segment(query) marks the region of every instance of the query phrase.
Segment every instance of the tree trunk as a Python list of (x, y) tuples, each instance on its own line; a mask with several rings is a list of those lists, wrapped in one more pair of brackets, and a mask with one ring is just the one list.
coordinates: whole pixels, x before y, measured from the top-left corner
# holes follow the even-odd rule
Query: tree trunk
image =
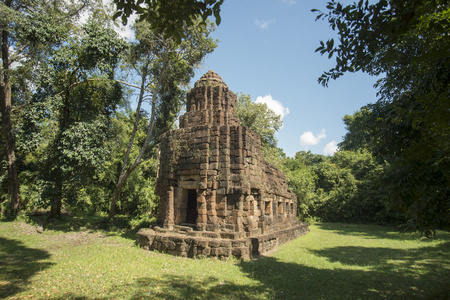
[(112, 198), (110, 210), (109, 215), (109, 219), (113, 219), (115, 215), (116, 204), (122, 188), (128, 178), (132, 172), (136, 167), (142, 163), (142, 161), (135, 161), (126, 171), (125, 173), (121, 173), (118, 182), (114, 191), (113, 198)]
[(109, 219), (114, 219), (117, 200), (120, 194), (120, 192), (128, 177), (126, 174), (129, 158), (134, 140), (138, 127), (140, 116), (140, 111), (144, 96), (146, 79), (147, 73), (147, 69), (148, 65), (142, 69), (142, 77), (139, 97), (138, 100), (138, 104), (136, 110), (135, 120), (133, 125), (133, 129), (131, 135), (124, 158), (123, 164), (121, 169), (116, 187), (114, 191), (113, 197), (111, 203), (109, 215)]
[(144, 98), (144, 92), (149, 90), (145, 89), (146, 82), (146, 78), (148, 74), (148, 69), (151, 61), (147, 62), (146, 66), (142, 68), (141, 83), (140, 92), (138, 100), (138, 105), (136, 109), (136, 118), (134, 124), (132, 133), (124, 159), (123, 165), (120, 173), (118, 182), (115, 189), (111, 203), (109, 218), (111, 219), (114, 217), (116, 204), (118, 197), (122, 188), (130, 174), (134, 171), (135, 168), (145, 161), (142, 158), (149, 145), (152, 135), (156, 117), (156, 112), (157, 98), (161, 90), (166, 74), (166, 69), (168, 62), (168, 56), (163, 61), (163, 63), (159, 77), (156, 81), (156, 86), (152, 91), (152, 98), (150, 122), (147, 128), (146, 138), (135, 161), (127, 168), (129, 158), (135, 135), (137, 131), (140, 113), (140, 108)]
[(63, 189), (65, 178), (64, 173), (62, 169), (62, 161), (63, 153), (61, 145), (61, 141), (64, 133), (67, 129), (70, 117), (70, 105), (69, 101), (70, 95), (70, 91), (71, 83), (68, 88), (64, 91), (63, 100), (63, 104), (61, 108), (58, 133), (56, 137), (55, 154), (55, 167), (54, 171), (55, 189), (52, 194), (51, 205), (50, 218), (57, 218), (60, 216), (61, 212), (63, 193)]
[(57, 218), (59, 217), (61, 213), (62, 199), (62, 192), (63, 186), (62, 173), (60, 169), (61, 168), (59, 168), (55, 170), (55, 189), (53, 193), (52, 192), (51, 202), (51, 206), (49, 218)]
[[(2, 118), (2, 127), (5, 137), (6, 149), (8, 165), (10, 198), (9, 209), (9, 216), (15, 216), (20, 208), (21, 199), (19, 186), (17, 161), (15, 155), (15, 143), (12, 131), (11, 116), (11, 85), (9, 67), (9, 49), (8, 44), (9, 34), (7, 30), (2, 30), (1, 35), (2, 71), (0, 81), (0, 102)], [(9, 6), (11, 2), (7, 1), (6, 5)], [(2, 27), (7, 28), (4, 23)]]
[[(150, 118), (150, 123), (147, 129), (147, 134), (146, 139), (139, 152), (138, 156), (132, 164), (126, 169), (134, 137), (137, 130), (137, 125), (133, 128), (133, 132), (128, 147), (127, 152), (124, 159), (124, 163), (120, 174), (119, 179), (114, 192), (109, 215), (110, 219), (114, 218), (115, 212), (116, 203), (121, 190), (126, 181), (135, 168), (143, 162), (142, 157), (148, 147), (153, 131), (154, 123), (156, 116), (156, 95), (154, 95), (152, 102), (152, 110)], [(140, 107), (140, 105), (137, 106)]]

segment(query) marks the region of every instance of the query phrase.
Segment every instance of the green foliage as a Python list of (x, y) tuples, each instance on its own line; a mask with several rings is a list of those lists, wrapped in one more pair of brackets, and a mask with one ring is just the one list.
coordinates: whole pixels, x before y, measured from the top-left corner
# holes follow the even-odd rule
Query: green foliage
[(284, 160), (286, 159), (286, 155), (281, 148), (276, 147), (272, 147), (262, 146), (261, 153), (265, 161), (276, 167), (277, 169), (282, 170), (284, 169)]
[[(129, 142), (122, 160), (120, 170), (111, 202), (111, 207), (109, 217), (113, 218), (115, 214), (115, 208), (122, 189), (129, 177), (140, 164), (153, 157), (160, 135), (171, 128), (180, 110), (185, 93), (183, 89), (194, 75), (194, 70), (208, 53), (212, 52), (216, 45), (215, 41), (209, 36), (214, 27), (210, 24), (196, 20), (192, 25), (183, 27), (184, 37), (181, 41), (177, 41), (173, 38), (164, 36), (152, 29), (148, 22), (142, 21), (135, 24), (136, 36), (136, 42), (131, 45), (128, 58), (125, 67), (139, 75), (140, 85), (126, 84), (138, 88), (139, 92), (133, 128), (130, 133)], [(137, 156), (133, 157), (130, 156), (135, 139), (141, 117), (144, 112), (142, 108), (143, 101), (148, 101), (150, 105), (150, 110), (145, 128), (145, 139), (140, 146)]]
[(2, 130), (0, 130), (0, 203), (1, 203), (7, 199), (8, 195), (8, 172), (8, 168), (6, 156), (6, 147), (4, 135)]
[(83, 27), (84, 35), (81, 41), (82, 49), (79, 54), (78, 65), (87, 71), (98, 71), (106, 75), (110, 78), (113, 78), (114, 72), (121, 57), (121, 56), (128, 46), (125, 41), (122, 40), (109, 24), (102, 24), (91, 19)]
[(99, 118), (90, 122), (76, 122), (62, 133), (61, 139), (58, 144), (59, 152), (63, 155), (59, 159), (63, 172), (68, 174), (72, 181), (79, 179), (84, 180), (91, 177), (102, 168), (103, 162), (108, 156), (108, 149), (103, 148), (103, 143), (107, 138), (108, 124), (103, 116), (99, 116)]
[(387, 196), (378, 179), (382, 174), (383, 167), (377, 163), (368, 151), (338, 151), (331, 157), (315, 155), (310, 152), (298, 152), (294, 158), (287, 158), (284, 165), (287, 171), (288, 184), (297, 196), (299, 213), (303, 219), (317, 219), (325, 221), (336, 221), (354, 223), (387, 223), (395, 221), (385, 207)]
[(381, 165), (377, 164), (371, 154), (365, 151), (338, 151), (330, 160), (332, 166), (338, 169), (336, 174), (333, 175), (335, 186), (329, 191), (329, 201), (325, 207), (325, 213), (329, 217), (324, 219), (330, 220), (360, 223), (386, 223), (391, 221), (389, 213), (385, 206), (387, 195), (383, 188), (379, 183), (379, 178), (383, 169)]
[(52, 1), (51, 5), (48, 1), (2, 1), (0, 4), (0, 20), (9, 26), (3, 26), (1, 27), (9, 32), (9, 39), (11, 55), (10, 58), (14, 62), (26, 56), (27, 60), (21, 60), (21, 63), (28, 64), (30, 59), (33, 61), (40, 58), (55, 45), (62, 43), (75, 28), (73, 21), (77, 18), (86, 4), (81, 1), (73, 1), (70, 3), (63, 1)]
[(252, 101), (250, 95), (240, 94), (236, 106), (236, 114), (239, 118), (242, 126), (245, 126), (260, 135), (262, 147), (277, 147), (277, 141), (274, 134), (282, 127), (283, 123), (279, 115), (277, 115), (270, 109), (269, 109), (265, 103), (256, 103)]
[(379, 173), (379, 179), (372, 184), (382, 185), (389, 200), (388, 207), (397, 211), (407, 218), (404, 228), (421, 231), (428, 235), (433, 235), (433, 228), (448, 228), (449, 192), (449, 159), (447, 154), (448, 142), (443, 140), (446, 133), (435, 134), (435, 128), (431, 128), (422, 122), (418, 122), (408, 116), (399, 117), (398, 111), (417, 111), (423, 105), (414, 101), (406, 94), (392, 103), (380, 102), (363, 107), (364, 114), (358, 112), (352, 117), (351, 130), (346, 135), (342, 144), (346, 147), (357, 145), (354, 141), (363, 139), (364, 148), (369, 149), (376, 159), (381, 162), (388, 162)]
[[(185, 96), (185, 87), (194, 73), (194, 68), (201, 63), (205, 55), (213, 51), (217, 44), (209, 35), (214, 27), (207, 19), (199, 20), (195, 11), (179, 30), (181, 39), (162, 35), (146, 21), (135, 23), (136, 41), (128, 43), (119, 38), (111, 26), (111, 22), (99, 1), (82, 1), (68, 3), (57, 1), (22, 2), (13, 0), (10, 7), (0, 2), (0, 18), (11, 23), (11, 62), (22, 62), (11, 71), (12, 79), (13, 120), (15, 128), (23, 205), (24, 209), (52, 208), (52, 213), (59, 214), (60, 207), (73, 212), (90, 213), (107, 211), (127, 148), (128, 138), (133, 130), (133, 122), (137, 119), (136, 139), (132, 141), (130, 155), (132, 159), (138, 158), (139, 164), (130, 176), (131, 181), (125, 184), (118, 200), (118, 211), (131, 217), (143, 216), (156, 213), (158, 200), (154, 193), (154, 182), (156, 170), (155, 151), (159, 136), (172, 127), (179, 112)], [(135, 74), (145, 77), (144, 91), (142, 101), (152, 103), (152, 113), (139, 109), (137, 116), (121, 108), (125, 103), (123, 86), (115, 80), (120, 62), (124, 76), (131, 69)], [(2, 207), (8, 200), (8, 175), (4, 167), (6, 162), (2, 147), (1, 151), (0, 186)], [(75, 20), (87, 8), (91, 9), (95, 18), (91, 18), (82, 26)], [(216, 4), (206, 0), (207, 9), (213, 9), (217, 19), (221, 2)], [(149, 128), (150, 123), (154, 129), (154, 135)]]
[(340, 150), (355, 151), (361, 149), (367, 149), (370, 138), (370, 134), (367, 126), (370, 115), (370, 110), (367, 106), (363, 107), (352, 115), (344, 115), (343, 121), (346, 126), (347, 133), (345, 135), (342, 142), (338, 144)]
[(221, 23), (220, 10), (223, 0), (191, 0), (169, 1), (161, 1), (141, 0), (137, 1), (131, 0), (114, 0), (117, 10), (114, 18), (122, 17), (122, 24), (127, 24), (128, 18), (134, 13), (141, 17), (139, 21), (146, 21), (151, 25), (151, 29), (167, 38), (172, 38), (178, 42), (187, 37), (184, 28), (194, 25), (199, 17), (205, 25), (208, 17), (214, 15), (217, 26)]
[(315, 209), (317, 206), (318, 197), (317, 197), (315, 181), (316, 179), (316, 175), (311, 166), (312, 161), (306, 157), (310, 152), (306, 153), (301, 151), (296, 153), (295, 158), (286, 158), (284, 165), (286, 175), (290, 189), (296, 194), (298, 201), (297, 207), (299, 215), (302, 220), (306, 220), (307, 218), (318, 217), (315, 213)]
[[(201, 24), (199, 20), (195, 20), (192, 25), (183, 27), (184, 38), (177, 43), (173, 38), (165, 38), (155, 30), (151, 26), (147, 21), (142, 21), (135, 24), (136, 41), (132, 43), (124, 67), (139, 74), (142, 86), (138, 101), (140, 103), (145, 101), (150, 103), (150, 110), (145, 112), (149, 117), (147, 126), (154, 125), (149, 135), (153, 147), (157, 143), (160, 135), (173, 127), (175, 121), (180, 111), (186, 95), (185, 88), (194, 74), (195, 68), (202, 62), (203, 58), (217, 47), (216, 41), (210, 37), (210, 33), (216, 28), (210, 23)], [(137, 115), (142, 113), (138, 110)]]
[(327, 5), (328, 13), (319, 13), (317, 18), (327, 19), (333, 30), (337, 30), (340, 42), (335, 44), (332, 39), (324, 43), (316, 50), (322, 54), (328, 53), (330, 58), (336, 54), (336, 66), (319, 78), (320, 83), (327, 85), (330, 78), (335, 79), (347, 72), (363, 71), (373, 75), (385, 75), (377, 83), (380, 100), (375, 104), (369, 105), (353, 116), (345, 119), (349, 132), (341, 146), (345, 149), (354, 150), (360, 146), (369, 149), (379, 162), (389, 162), (389, 167), (384, 170), (382, 184), (389, 196), (389, 206), (403, 214), (407, 219), (406, 227), (430, 235), (438, 228), (450, 230), (449, 174), (450, 132), (450, 76), (450, 38), (448, 34), (450, 27), (450, 7), (447, 1), (436, 0), (418, 1), (387, 1), (381, 0), (375, 3), (364, 1), (345, 6), (333, 0)]
[(279, 169), (283, 169), (283, 161), (286, 156), (283, 151), (283, 150), (277, 147), (277, 140), (274, 134), (282, 127), (283, 123), (279, 115), (277, 115), (270, 109), (269, 109), (265, 103), (256, 103), (252, 101), (250, 95), (240, 94), (236, 104), (236, 115), (239, 117), (241, 125), (250, 129), (259, 135), (261, 139), (261, 151), (265, 160)]
[(394, 109), (408, 109), (418, 103), (410, 102), (406, 97), (390, 104), (371, 106), (376, 121), (370, 126), (372, 138), (371, 143), (373, 151), (376, 156), (389, 162), (389, 167), (385, 170), (382, 182), (389, 193), (390, 207), (404, 213), (408, 220), (405, 228), (422, 231), (431, 236), (435, 228), (450, 229), (450, 221), (448, 216), (450, 211), (450, 184), (449, 180), (450, 160), (448, 154), (448, 141), (443, 141), (445, 131), (438, 135), (434, 133), (433, 129), (424, 124), (418, 125), (408, 117), (399, 118)]
[(117, 208), (117, 214), (126, 215), (132, 217), (155, 216), (159, 205), (159, 197), (156, 197), (155, 190), (157, 162), (155, 159), (151, 159), (140, 165), (131, 175), (122, 189), (121, 197), (118, 199)]
[[(65, 202), (67, 206), (81, 210), (86, 210), (87, 205), (83, 204), (89, 191), (98, 196), (98, 173), (102, 171), (105, 161), (109, 158), (111, 149), (105, 148), (105, 143), (112, 135), (110, 123), (110, 117), (123, 100), (122, 88), (118, 83), (106, 79), (112, 77), (121, 55), (127, 46), (112, 29), (89, 20), (78, 35), (74, 35), (65, 43), (53, 48), (51, 55), (40, 66), (37, 79), (35, 92), (30, 101), (22, 110), (22, 118), (18, 128), (18, 150), (23, 162), (23, 188), (27, 204), (31, 207), (45, 207), (50, 204)], [(60, 204), (55, 214), (59, 214)]]
[[(110, 202), (128, 139), (133, 123), (132, 112), (120, 111), (111, 116), (109, 120), (93, 120), (89, 122), (77, 122), (66, 131), (61, 141), (62, 145), (62, 168), (66, 178), (62, 192), (64, 210), (79, 214), (90, 214), (108, 211)], [(30, 210), (47, 208), (54, 189), (54, 183), (51, 178), (47, 177), (52, 168), (48, 149), (52, 146), (48, 142), (54, 138), (54, 134), (50, 136), (51, 132), (45, 133), (45, 127), (35, 135), (38, 142), (35, 147), (31, 149), (23, 160), (23, 167), (20, 177), (22, 183), (21, 188), (24, 207)], [(137, 168), (124, 187), (123, 191), (118, 200), (118, 212), (131, 218), (154, 215), (157, 209), (159, 201), (154, 192), (154, 186), (156, 174), (156, 160), (148, 160)], [(139, 148), (145, 138), (145, 132), (143, 128), (147, 119), (143, 118), (132, 151), (132, 157), (138, 156)]]
[(9, 185), (8, 196), (10, 200), (9, 214), (14, 217), (20, 208), (21, 198), (18, 177), (19, 177), (18, 162), (15, 151), (14, 124), (18, 115), (14, 115), (14, 106), (20, 104), (25, 106), (30, 99), (30, 95), (35, 87), (35, 80), (36, 72), (45, 61), (54, 48), (59, 46), (72, 32), (74, 19), (79, 15), (85, 3), (60, 1), (51, 1), (51, 6), (48, 1), (1, 1), (0, 6), (0, 23), (2, 51), (1, 56), (2, 63), (0, 67), (0, 105), (2, 113), (2, 128), (4, 133), (8, 164), (8, 177)]
[(407, 2), (399, 0), (388, 1), (384, 0), (373, 2), (362, 0), (346, 6), (333, 0), (327, 4), (328, 13), (324, 13), (314, 9), (318, 14), (316, 19), (327, 19), (332, 29), (337, 31), (339, 42), (335, 43), (333, 38), (320, 44), (316, 51), (322, 54), (328, 53), (328, 57), (336, 56), (336, 66), (321, 76), (318, 81), (326, 86), (330, 78), (335, 79), (347, 72), (363, 71), (375, 76), (386, 73), (386, 78), (382, 80), (383, 87), (382, 91), (388, 93), (394, 92), (398, 94), (410, 90), (417, 77), (421, 77), (436, 70), (436, 62), (448, 60), (448, 47), (449, 39), (447, 33), (449, 29), (449, 6), (447, 1), (437, 0), (420, 1), (416, 0)]
[[(154, 216), (159, 204), (159, 200), (154, 193), (154, 187), (156, 180), (156, 175), (157, 161), (154, 159), (149, 159), (138, 166), (132, 173), (122, 189), (117, 202), (117, 213), (131, 217), (140, 217), (150, 215)], [(108, 211), (110, 202), (121, 167), (128, 142), (133, 126), (135, 116), (131, 110), (118, 111), (112, 120), (112, 124), (114, 132), (113, 139), (108, 140), (108, 148), (112, 149), (111, 156), (104, 163), (104, 170), (98, 174), (100, 180), (101, 194), (97, 210), (106, 212)], [(130, 159), (134, 159), (138, 156), (140, 148), (146, 137), (145, 125), (148, 121), (147, 118), (142, 118), (139, 123), (139, 129), (136, 133), (136, 137), (131, 149)]]

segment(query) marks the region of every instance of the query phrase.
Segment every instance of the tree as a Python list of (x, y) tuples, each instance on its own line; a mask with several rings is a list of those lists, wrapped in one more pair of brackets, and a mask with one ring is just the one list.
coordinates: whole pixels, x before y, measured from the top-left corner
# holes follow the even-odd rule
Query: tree
[(368, 144), (370, 140), (370, 135), (368, 127), (367, 129), (368, 121), (370, 114), (370, 110), (368, 106), (363, 106), (360, 110), (356, 112), (352, 115), (344, 115), (343, 121), (346, 126), (347, 133), (345, 135), (342, 142), (338, 144), (340, 150), (353, 151), (357, 151), (363, 149), (368, 149)]
[(284, 161), (284, 172), (287, 178), (289, 188), (296, 194), (298, 203), (297, 207), (299, 215), (302, 220), (315, 217), (315, 211), (317, 204), (317, 196), (315, 183), (316, 179), (316, 175), (311, 166), (312, 166), (313, 161), (309, 159), (312, 154), (311, 152), (298, 151), (293, 158), (287, 157)]
[(365, 150), (356, 151), (338, 151), (331, 158), (302, 151), (296, 153), (295, 157), (285, 159), (285, 168), (289, 185), (298, 198), (299, 213), (304, 219), (315, 218), (323, 221), (361, 223), (388, 223), (394, 221), (385, 205), (387, 194), (377, 180), (382, 174), (383, 166), (377, 163), (371, 154)]
[(262, 147), (277, 147), (277, 139), (275, 138), (275, 134), (282, 126), (283, 122), (279, 115), (267, 107), (267, 104), (263, 103), (256, 103), (252, 101), (250, 95), (240, 94), (236, 106), (236, 114), (239, 118), (242, 126), (245, 126), (260, 135)]
[(133, 0), (114, 0), (117, 10), (114, 18), (121, 17), (123, 25), (127, 24), (128, 19), (132, 13), (139, 15), (141, 21), (147, 21), (151, 28), (155, 33), (161, 34), (166, 38), (172, 38), (181, 43), (181, 39), (186, 37), (184, 29), (187, 26), (191, 26), (197, 23), (197, 19), (201, 17), (203, 25), (206, 25), (206, 21), (208, 17), (214, 15), (217, 25), (221, 24), (220, 7), (223, 3), (223, 0), (191, 0), (163, 1), (141, 0), (137, 1)]
[(345, 6), (333, 0), (328, 3), (328, 13), (318, 12), (317, 19), (327, 19), (333, 30), (337, 30), (339, 42), (334, 44), (334, 38), (322, 43), (316, 50), (322, 54), (328, 53), (329, 58), (336, 54), (336, 66), (318, 78), (321, 84), (327, 85), (330, 79), (335, 79), (347, 72), (362, 71), (372, 75), (383, 76), (378, 82), (379, 100), (376, 104), (369, 106), (371, 116), (364, 125), (371, 135), (369, 144), (375, 156), (380, 160), (387, 160), (391, 166), (384, 179), (390, 195), (390, 204), (404, 213), (408, 220), (407, 227), (414, 230), (419, 230), (430, 236), (438, 228), (450, 229), (449, 210), (449, 194), (450, 110), (449, 94), (450, 80), (450, 37), (448, 33), (450, 29), (450, 6), (447, 1), (437, 0), (392, 1), (381, 0), (372, 4), (367, 0)]
[(283, 122), (280, 116), (275, 114), (275, 112), (268, 108), (267, 104), (263, 103), (256, 103), (252, 101), (250, 95), (240, 94), (236, 106), (236, 115), (239, 117), (241, 125), (251, 129), (261, 137), (261, 151), (265, 160), (280, 169), (283, 168), (283, 160), (286, 156), (282, 149), (277, 147), (277, 141), (275, 134), (282, 126)]
[(53, 103), (53, 107), (46, 107), (52, 111), (49, 117), (55, 122), (55, 135), (48, 145), (48, 151), (45, 177), (47, 195), (50, 200), (51, 208), (50, 217), (58, 217), (61, 210), (62, 200), (67, 195), (75, 196), (74, 187), (85, 184), (101, 166), (107, 154), (103, 144), (107, 138), (109, 129), (108, 118), (122, 99), (122, 89), (120, 84), (114, 80), (114, 74), (122, 53), (127, 47), (126, 42), (119, 38), (118, 34), (104, 22), (89, 20), (77, 35), (72, 35), (66, 42), (55, 49), (52, 56), (46, 60), (44, 69), (41, 73), (40, 83), (35, 98), (36, 103)]
[(449, 173), (450, 165), (448, 153), (448, 143), (434, 133), (434, 129), (422, 124), (418, 126), (410, 117), (399, 117), (398, 110), (411, 111), (422, 110), (423, 104), (413, 100), (407, 94), (391, 103), (376, 103), (370, 106), (370, 117), (365, 125), (370, 134), (369, 149), (379, 161), (384, 161), (388, 163), (384, 169), (381, 182), (388, 193), (390, 200), (387, 207), (403, 213), (407, 219), (405, 229), (419, 230), (430, 236), (434, 234), (436, 229), (449, 229), (449, 208), (450, 190)]
[[(117, 182), (118, 175), (122, 167), (124, 156), (126, 152), (131, 134), (133, 130), (136, 115), (134, 109), (128, 106), (123, 109), (116, 111), (111, 121), (113, 133), (107, 141), (107, 148), (111, 150), (110, 155), (104, 163), (104, 168), (97, 175), (99, 182), (88, 190), (86, 194), (86, 202), (96, 205), (90, 208), (91, 210), (109, 212), (111, 201)], [(122, 188), (120, 195), (117, 200), (116, 213), (133, 217), (155, 216), (156, 211), (158, 204), (158, 198), (154, 193), (154, 187), (156, 180), (157, 161), (156, 156), (142, 163), (132, 172)], [(147, 134), (146, 127), (148, 123), (148, 117), (143, 111), (130, 153), (130, 158), (135, 158), (139, 152)], [(153, 155), (154, 149), (148, 152), (149, 157)]]
[(9, 212), (11, 216), (15, 216), (20, 208), (20, 193), (18, 177), (18, 167), (16, 158), (15, 143), (11, 118), (13, 109), (12, 96), (12, 80), (11, 76), (14, 71), (13, 65), (17, 65), (22, 69), (36, 67), (37, 63), (53, 45), (60, 43), (62, 38), (70, 31), (70, 21), (72, 17), (77, 15), (86, 4), (81, 1), (68, 4), (63, 1), (52, 1), (52, 6), (46, 1), (21, 1), (5, 0), (0, 3), (0, 15), (1, 57), (2, 63), (0, 69), (0, 105), (2, 117), (2, 126), (5, 142), (8, 166), (9, 188), (10, 199)]
[[(184, 38), (179, 42), (172, 38), (165, 37), (160, 33), (155, 33), (145, 20), (135, 25), (137, 43), (131, 48), (130, 59), (130, 65), (139, 76), (140, 82), (139, 86), (134, 85), (139, 91), (134, 124), (111, 202), (109, 217), (114, 218), (117, 200), (123, 187), (131, 173), (141, 164), (152, 157), (151, 152), (151, 143), (156, 144), (158, 135), (170, 128), (169, 126), (174, 120), (180, 109), (184, 93), (181, 87), (187, 84), (194, 73), (194, 68), (199, 65), (207, 54), (213, 51), (217, 44), (209, 37), (212, 27), (203, 25), (198, 21), (191, 26), (185, 26), (183, 34)], [(130, 157), (142, 112), (144, 100), (150, 103), (150, 113), (145, 128), (146, 136), (136, 157)], [(155, 136), (155, 123), (158, 128)]]

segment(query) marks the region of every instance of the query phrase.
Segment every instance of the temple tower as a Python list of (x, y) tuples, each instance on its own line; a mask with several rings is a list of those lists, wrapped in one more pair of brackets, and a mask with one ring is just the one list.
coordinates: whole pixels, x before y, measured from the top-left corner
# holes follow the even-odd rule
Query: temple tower
[[(158, 219), (159, 226), (138, 235), (149, 248), (165, 251), (163, 239), (158, 242), (158, 238), (169, 235), (216, 239), (242, 240), (246, 246), (238, 251), (229, 244), (221, 255), (209, 248), (194, 246), (182, 238), (180, 251), (171, 250), (174, 254), (186, 256), (197, 255), (231, 256), (245, 257), (269, 250), (279, 244), (307, 232), (307, 225), (297, 220), (297, 200), (294, 194), (288, 190), (285, 176), (273, 166), (265, 162), (261, 154), (261, 143), (259, 135), (241, 125), (235, 112), (237, 97), (214, 71), (209, 71), (196, 82), (194, 87), (187, 95), (186, 113), (180, 117), (180, 128), (166, 133), (161, 139), (159, 164), (156, 191), (161, 201)], [(199, 241), (188, 239), (194, 244)], [(255, 248), (254, 241), (259, 241)]]

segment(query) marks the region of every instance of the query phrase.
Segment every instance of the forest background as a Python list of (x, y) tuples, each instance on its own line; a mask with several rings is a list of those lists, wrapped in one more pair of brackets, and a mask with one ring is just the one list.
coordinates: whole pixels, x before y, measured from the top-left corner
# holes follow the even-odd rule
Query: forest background
[[(217, 47), (217, 42), (210, 35), (215, 25), (206, 18), (211, 17), (220, 25), (220, 0), (170, 2), (156, 1), (147, 3), (148, 10), (127, 0), (116, 0), (117, 7), (111, 11), (100, 1), (20, 1), (6, 0), (0, 2), (2, 62), (0, 87), (2, 123), (0, 166), (0, 207), (3, 218), (13, 218), (38, 210), (49, 210), (49, 218), (57, 217), (62, 213), (124, 215), (132, 219), (155, 219), (159, 201), (154, 192), (157, 163), (157, 144), (161, 134), (176, 127), (176, 120), (182, 110), (189, 82), (205, 57)], [(379, 102), (362, 107), (356, 114), (343, 116), (348, 132), (335, 155), (325, 156), (301, 151), (288, 158), (277, 145), (275, 133), (282, 125), (280, 118), (265, 105), (253, 102), (250, 95), (239, 94), (237, 112), (242, 124), (261, 135), (263, 157), (286, 174), (290, 187), (298, 197), (300, 218), (311, 222), (315, 220), (360, 223), (398, 224), (407, 229), (420, 231), (431, 237), (437, 229), (450, 229), (449, 212), (449, 140), (450, 8), (446, 1), (380, 1), (373, 3), (362, 1), (346, 6), (330, 0), (326, 12), (315, 11), (318, 19), (326, 20), (339, 36), (339, 41), (329, 40), (318, 45), (317, 52), (336, 59), (336, 66), (322, 75), (318, 82), (324, 85), (348, 72), (362, 71), (381, 78), (378, 83)], [(115, 16), (125, 22), (133, 11), (142, 17), (134, 26), (136, 39), (130, 42), (121, 39), (113, 29)], [(82, 24), (78, 19), (88, 11), (91, 17)]]

